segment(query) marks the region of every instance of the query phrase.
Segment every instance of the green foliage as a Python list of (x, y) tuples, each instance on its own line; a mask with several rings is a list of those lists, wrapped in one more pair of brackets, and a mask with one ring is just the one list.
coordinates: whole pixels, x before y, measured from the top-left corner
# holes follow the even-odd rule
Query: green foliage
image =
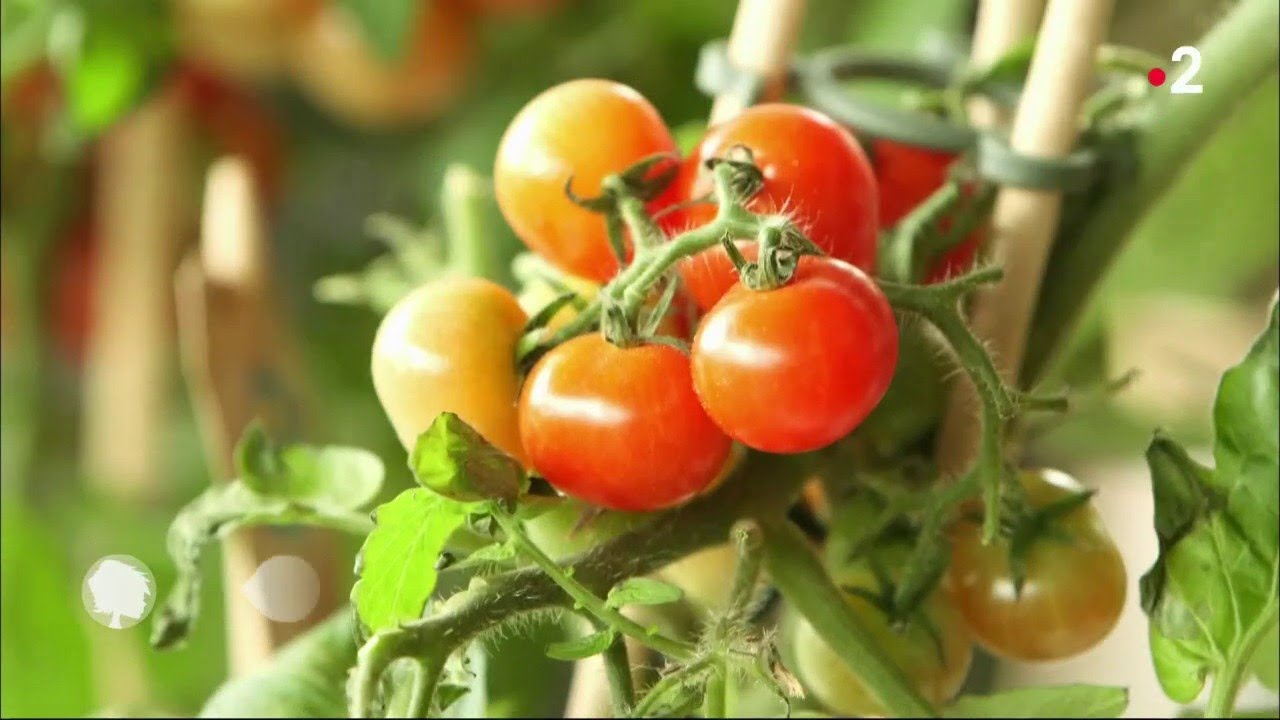
[(957, 699), (943, 714), (949, 718), (1046, 718), (1065, 717), (1088, 718), (1117, 718), (1127, 709), (1128, 693), (1125, 688), (1076, 684), (1056, 686), (1023, 688), (986, 695), (966, 695)]
[(576, 639), (554, 643), (548, 646), (546, 650), (547, 656), (553, 659), (565, 661), (574, 661), (600, 654), (610, 647), (617, 637), (617, 632), (610, 628), (601, 631), (586, 635)]
[(340, 0), (342, 6), (358, 20), (365, 37), (377, 55), (390, 64), (404, 56), (419, 24), (420, 15), (428, 11), (431, 0), (424, 2), (417, 0)]
[(1223, 375), (1214, 409), (1214, 469), (1197, 464), (1173, 441), (1158, 435), (1147, 452), (1156, 502), (1156, 528), (1161, 550), (1158, 561), (1142, 580), (1142, 602), (1151, 619), (1150, 638), (1153, 659), (1164, 691), (1173, 699), (1185, 703), (1197, 698), (1209, 674), (1216, 678), (1211, 712), (1229, 712), (1243, 672), (1263, 637), (1276, 622), (1280, 573), (1280, 489), (1276, 481), (1280, 468), (1277, 434), (1280, 430), (1280, 327), (1274, 305), (1267, 328), (1241, 363)]
[(623, 581), (610, 590), (605, 602), (608, 607), (617, 609), (629, 605), (659, 605), (679, 601), (683, 596), (683, 591), (675, 586), (655, 579), (640, 577), (635, 577)]
[(465, 502), (494, 498), (512, 506), (527, 485), (527, 478), (518, 461), (489, 444), (477, 431), (452, 412), (441, 412), (418, 438), (409, 460), (414, 477), (419, 484), (445, 497)]
[(304, 506), (342, 510), (353, 510), (364, 506), (377, 496), (383, 481), (384, 469), (380, 460), (366, 450), (351, 447), (294, 445), (281, 449), (275, 446), (259, 424), (248, 427), (235, 452), (235, 463), (240, 481), (250, 490), (262, 496), (282, 498)]

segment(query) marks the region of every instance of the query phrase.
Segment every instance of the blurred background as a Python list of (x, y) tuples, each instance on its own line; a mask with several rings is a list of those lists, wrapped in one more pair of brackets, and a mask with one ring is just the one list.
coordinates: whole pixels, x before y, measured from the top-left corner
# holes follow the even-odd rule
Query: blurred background
[[(285, 342), (309, 411), (301, 440), (359, 445), (375, 451), (388, 463), (388, 495), (409, 484), (402, 452), (372, 393), (367, 355), (379, 317), (365, 305), (317, 302), (313, 287), (325, 275), (356, 272), (387, 249), (365, 226), (368, 216), (388, 212), (408, 223), (389, 234), (440, 243), (444, 225), (440, 197), (446, 168), (461, 162), (487, 177), (499, 137), (514, 113), (540, 89), (584, 75), (616, 79), (642, 91), (687, 138), (710, 109), (692, 83), (698, 48), (730, 31), (734, 0), (452, 0), (381, 2), (342, 0), (2, 0), (2, 116), (0, 369), (3, 385), (0, 497), (0, 715), (193, 714), (228, 672), (221, 563), (207, 562), (204, 612), (186, 649), (161, 655), (146, 648), (148, 622), (121, 633), (92, 622), (82, 607), (80, 585), (88, 566), (104, 555), (129, 554), (149, 565), (162, 594), (173, 580), (163, 538), (175, 511), (209, 484), (220, 468), (181, 372), (173, 271), (198, 240), (206, 172), (214, 158), (233, 153), (248, 161), (271, 264), (267, 286), (282, 323), (270, 336)], [(1279, 85), (1274, 77), (1239, 109), (1143, 225), (1103, 283), (1061, 374), (1065, 379), (1116, 376), (1135, 366), (1143, 371), (1124, 393), (1034, 432), (1029, 459), (1061, 466), (1102, 491), (1098, 498), (1130, 565), (1130, 609), (1115, 636), (1084, 657), (1034, 668), (987, 668), (991, 684), (1090, 680), (1134, 686), (1133, 717), (1171, 712), (1150, 671), (1136, 581), (1156, 554), (1142, 450), (1155, 426), (1202, 447), (1210, 439), (1210, 408), (1219, 373), (1238, 359), (1262, 324), (1277, 274)], [(963, 59), (974, 12), (970, 0), (810, 0), (800, 47), (805, 50), (847, 43), (942, 59)], [(557, 715), (563, 707), (570, 666), (542, 658), (548, 627), (537, 637), (507, 639), (489, 658), (491, 716)], [(1221, 0), (1130, 0), (1119, 4), (1111, 38), (1168, 57), (1174, 47), (1191, 43), (1231, 5)], [(509, 256), (518, 246), (487, 199), (493, 246)], [(354, 546), (337, 548), (339, 595), (347, 592)], [(1264, 690), (1251, 686), (1242, 705), (1276, 704)]]

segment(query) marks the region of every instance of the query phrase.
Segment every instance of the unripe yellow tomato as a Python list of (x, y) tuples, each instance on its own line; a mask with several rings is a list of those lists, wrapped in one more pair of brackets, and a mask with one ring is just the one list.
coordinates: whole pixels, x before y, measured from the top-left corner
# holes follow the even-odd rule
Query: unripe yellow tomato
[[(522, 308), (532, 317), (558, 298), (561, 292), (549, 282), (538, 279), (526, 284), (519, 295), (518, 300)], [(598, 294), (601, 286), (597, 283), (579, 277), (565, 275), (559, 279), (569, 291), (573, 291), (586, 302), (591, 302)], [(545, 327), (552, 331), (556, 330), (571, 322), (578, 312), (571, 304), (563, 307), (553, 316)]]
[(459, 93), (471, 59), (474, 43), (470, 19), (453, 2), (435, 1), (420, 16), (403, 57), (392, 63), (381, 58), (365, 39), (355, 18), (342, 6), (331, 2), (296, 33), (290, 52), (292, 74), (299, 87), (311, 100), (346, 124), (365, 129), (384, 129), (424, 121), (439, 113)]
[(321, 0), (173, 0), (176, 36), (183, 54), (238, 80), (256, 82), (275, 79), (284, 73), (287, 65), (288, 50), (293, 33), (322, 7)]
[(403, 446), (411, 451), (419, 434), (425, 431), (441, 411), (452, 411), (501, 450), (524, 462), (524, 454), (520, 443), (516, 402), (519, 394), (519, 379), (515, 361), (515, 348), (527, 318), (511, 292), (489, 280), (459, 277), (431, 281), (400, 300), (384, 318), (376, 334), (372, 352), (372, 374), (375, 391)]
[(722, 611), (727, 605), (732, 587), (737, 564), (737, 552), (732, 544), (725, 543), (700, 550), (663, 568), (655, 574), (658, 578), (682, 589), (686, 600), (701, 610), (712, 612)]

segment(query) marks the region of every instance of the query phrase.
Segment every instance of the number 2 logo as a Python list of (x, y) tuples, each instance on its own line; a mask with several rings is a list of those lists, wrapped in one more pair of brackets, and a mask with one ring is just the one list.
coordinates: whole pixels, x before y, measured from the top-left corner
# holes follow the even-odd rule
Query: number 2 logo
[(1188, 58), (1190, 62), (1186, 69), (1173, 83), (1170, 87), (1171, 94), (1200, 94), (1204, 91), (1201, 84), (1190, 84), (1200, 68), (1201, 60), (1200, 52), (1194, 46), (1180, 46), (1173, 52), (1172, 61), (1177, 64), (1184, 58)]

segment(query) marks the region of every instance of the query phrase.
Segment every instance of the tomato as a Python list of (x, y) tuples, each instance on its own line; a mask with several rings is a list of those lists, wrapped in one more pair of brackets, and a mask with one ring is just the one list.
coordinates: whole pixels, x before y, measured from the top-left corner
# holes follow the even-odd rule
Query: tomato
[(657, 578), (676, 586), (682, 590), (686, 601), (700, 609), (713, 612), (723, 610), (728, 604), (737, 565), (737, 552), (732, 544), (725, 543), (702, 549), (664, 567), (655, 574)]
[(271, 203), (282, 194), (283, 143), (281, 127), (256, 97), (206, 69), (192, 63), (184, 63), (176, 73), (175, 84), (193, 112), (194, 118), (207, 138), (216, 147), (215, 152), (241, 156), (250, 164), (263, 197)]
[(292, 74), (299, 87), (314, 102), (343, 122), (364, 129), (382, 129), (424, 121), (436, 115), (460, 92), (475, 48), (472, 27), (468, 16), (452, 2), (430, 2), (428, 11), (420, 13), (405, 57), (395, 63), (381, 59), (367, 43), (357, 21), (340, 3), (330, 3), (297, 32), (290, 53)]
[[(934, 592), (921, 606), (919, 619), (912, 620), (902, 632), (894, 630), (884, 613), (865, 598), (846, 592), (846, 602), (877, 644), (906, 676), (925, 699), (936, 705), (945, 703), (958, 692), (966, 677), (972, 658), (972, 641), (963, 621), (943, 590)], [(840, 714), (856, 716), (883, 716), (885, 711), (841, 658), (805, 618), (793, 613), (786, 624), (796, 674), (816, 699)], [(837, 578), (843, 587), (861, 588), (875, 593), (879, 586), (868, 570), (858, 569), (841, 573)], [(936, 637), (929, 632), (930, 625), (936, 633)]]
[[(1116, 624), (1126, 599), (1126, 572), (1120, 555), (1093, 506), (1084, 504), (1056, 522), (1054, 532), (1035, 541), (1026, 555), (1026, 576), (1020, 597), (1014, 594), (1009, 563), (1009, 541), (1002, 540), (983, 546), (979, 524), (966, 521), (955, 528), (949, 581), (958, 607), (977, 640), (994, 653), (1008, 658), (1028, 661), (1061, 659), (1083, 652), (1103, 639)], [(1074, 479), (1056, 470), (1023, 471), (1020, 479), (1033, 507), (1040, 507), (1083, 489)]]
[[(847, 130), (819, 112), (794, 105), (766, 104), (753, 107), (732, 119), (712, 128), (681, 167), (681, 172), (665, 196), (665, 203), (690, 201), (712, 191), (712, 179), (704, 161), (726, 155), (736, 144), (748, 147), (764, 176), (764, 185), (746, 204), (755, 213), (789, 213), (811, 241), (831, 255), (872, 273), (875, 269), (877, 233), (877, 189), (871, 166), (861, 146)], [(723, 248), (716, 247), (681, 263), (681, 274), (699, 306), (707, 310), (737, 281)], [(715, 204), (701, 203), (667, 213), (661, 226), (671, 234), (706, 224), (716, 215)]]
[(256, 82), (276, 79), (286, 69), (288, 45), (292, 34), (323, 6), (321, 0), (173, 0), (177, 38), (183, 55), (215, 68), (236, 79)]
[[(557, 506), (525, 522), (524, 527), (531, 541), (554, 560), (561, 561), (609, 541), (622, 534), (638, 528), (653, 519), (653, 515), (642, 513), (632, 513), (607, 510), (601, 511), (576, 500), (566, 499)], [(593, 510), (597, 511), (591, 518), (583, 522), (584, 515)]]
[(560, 84), (535, 97), (515, 116), (500, 142), (495, 163), (494, 180), (498, 205), (509, 224), (526, 245), (568, 273), (604, 283), (618, 271), (618, 263), (609, 242), (603, 215), (578, 207), (565, 195), (565, 183), (572, 177), (572, 190), (580, 197), (598, 196), (604, 177), (620, 172), (649, 155), (677, 152), (674, 140), (658, 112), (636, 90), (609, 80), (581, 79)]
[(426, 430), (441, 411), (452, 411), (506, 453), (524, 461), (520, 440), (516, 402), (520, 387), (513, 356), (527, 318), (510, 292), (491, 281), (474, 278), (446, 278), (423, 285), (398, 302), (384, 318), (376, 334), (372, 352), (372, 373), (375, 391), (402, 444), (411, 451), (419, 434)]
[(730, 454), (731, 441), (707, 416), (693, 390), (688, 357), (675, 348), (657, 344), (620, 348), (595, 333), (572, 339), (543, 355), (527, 377), (520, 401), (520, 435), (533, 468), (563, 493), (601, 507), (627, 511), (652, 511), (680, 504), (705, 489), (716, 477)]
[(826, 257), (803, 256), (790, 283), (771, 291), (757, 292), (738, 284), (705, 316), (693, 342), (692, 357), (694, 386), (709, 415), (733, 438), (754, 449), (777, 453), (803, 452), (824, 447), (852, 431), (876, 406), (892, 381), (898, 352), (898, 328), (888, 301), (870, 278), (852, 265)]
[[(882, 229), (892, 228), (947, 181), (949, 169), (958, 156), (954, 153), (910, 146), (889, 140), (880, 139), (872, 142), (875, 171), (880, 190), (880, 221)], [(984, 238), (982, 231), (976, 231), (933, 263), (926, 276), (926, 284), (941, 282), (967, 272), (973, 265)]]

